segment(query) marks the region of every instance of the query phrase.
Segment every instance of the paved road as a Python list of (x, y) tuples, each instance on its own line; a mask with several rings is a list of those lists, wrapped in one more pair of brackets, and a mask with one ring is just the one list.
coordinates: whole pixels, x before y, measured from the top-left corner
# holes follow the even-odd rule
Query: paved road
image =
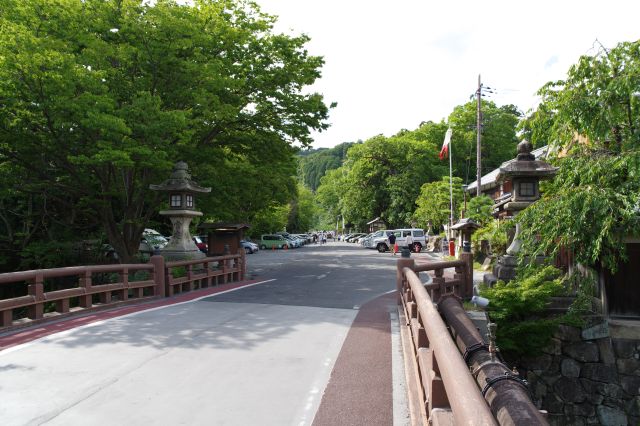
[(395, 295), (395, 258), (343, 242), (285, 251), (263, 251), (247, 257), (252, 285), (195, 300), (141, 311), (65, 331), (0, 352), (0, 425), (134, 424), (281, 425), (328, 425), (347, 424), (378, 425), (405, 424), (407, 419), (397, 336), (394, 331)]

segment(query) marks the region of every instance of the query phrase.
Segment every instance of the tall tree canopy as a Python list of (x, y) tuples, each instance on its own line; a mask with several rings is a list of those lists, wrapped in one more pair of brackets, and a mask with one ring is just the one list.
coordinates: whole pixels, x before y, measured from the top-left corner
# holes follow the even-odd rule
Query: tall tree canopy
[(553, 253), (560, 247), (572, 248), (578, 261), (587, 265), (602, 265), (614, 271), (625, 254), (624, 237), (640, 235), (639, 207), (640, 203), (640, 158), (638, 149), (640, 142), (640, 41), (620, 43), (612, 49), (604, 48), (594, 56), (583, 56), (569, 70), (566, 80), (547, 83), (540, 91), (543, 99), (539, 108), (522, 126), (534, 141), (547, 138), (552, 144), (562, 148), (562, 154), (555, 162), (561, 169), (554, 180), (545, 187), (543, 198), (524, 211), (519, 218), (523, 226), (524, 245), (528, 253), (536, 252)]
[(325, 130), (328, 109), (319, 93), (305, 94), (302, 89), (318, 79), (323, 60), (306, 53), (307, 37), (273, 33), (274, 18), (260, 12), (255, 3), (243, 0), (196, 0), (189, 6), (170, 0), (151, 2), (136, 0), (4, 0), (0, 20), (0, 172), (9, 186), (0, 191), (0, 203), (14, 207), (2, 215), (4, 247), (27, 246), (36, 236), (54, 238), (61, 229), (73, 229), (83, 234), (98, 230), (91, 225), (98, 221), (122, 260), (127, 261), (136, 253), (141, 232), (162, 201), (147, 188), (166, 179), (175, 159), (187, 160), (198, 183), (213, 187), (212, 195), (199, 201), (199, 207), (215, 219), (250, 219), (265, 207), (286, 203), (295, 191), (294, 143), (306, 146), (311, 143), (310, 130)]
[(347, 151), (354, 143), (350, 142), (346, 142), (329, 149), (325, 148), (308, 152), (301, 152), (298, 157), (299, 161), (299, 178), (303, 184), (310, 188), (312, 191), (316, 191), (320, 184), (320, 180), (325, 174), (329, 170), (335, 169), (341, 166), (346, 158)]
[(542, 99), (541, 105), (521, 126), (525, 133), (534, 144), (541, 145), (545, 141), (566, 147), (576, 141), (576, 134), (584, 136), (601, 147), (617, 152), (638, 148), (640, 141), (640, 40), (632, 42), (622, 42), (612, 49), (601, 47), (600, 51), (593, 56), (583, 55), (577, 63), (571, 66), (565, 80), (548, 82), (538, 92)]
[(389, 138), (379, 135), (349, 149), (345, 163), (342, 167), (325, 175), (318, 190), (318, 200), (323, 207), (333, 213), (333, 217), (342, 216), (348, 222), (356, 224), (359, 229), (365, 229), (365, 224), (378, 216), (390, 227), (408, 226), (411, 222), (417, 196), (423, 183), (433, 180), (444, 173), (448, 166), (438, 160), (437, 153), (446, 129), (446, 124), (429, 122), (412, 131), (403, 131)]
[[(482, 136), (481, 143), (482, 171), (483, 175), (499, 167), (503, 162), (514, 158), (518, 141), (516, 130), (521, 114), (514, 105), (496, 106), (494, 102), (482, 100)], [(454, 176), (458, 176), (467, 184), (476, 180), (477, 136), (476, 126), (477, 118), (477, 107), (475, 101), (455, 107), (448, 119), (448, 124), (453, 130), (451, 145)]]
[(418, 206), (415, 212), (414, 217), (422, 227), (429, 228), (437, 233), (441, 231), (444, 225), (448, 225), (450, 221), (452, 207), (451, 203), (453, 202), (453, 217), (454, 223), (459, 217), (459, 212), (463, 202), (462, 181), (459, 177), (453, 177), (451, 184), (448, 176), (444, 176), (438, 181), (426, 183), (421, 187), (420, 194), (416, 202)]

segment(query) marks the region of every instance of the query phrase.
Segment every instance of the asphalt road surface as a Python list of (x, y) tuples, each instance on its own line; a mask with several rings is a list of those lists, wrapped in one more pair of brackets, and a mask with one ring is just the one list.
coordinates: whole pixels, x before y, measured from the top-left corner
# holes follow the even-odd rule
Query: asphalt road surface
[(191, 301), (148, 309), (78, 327), (0, 351), (0, 425), (46, 424), (51, 425), (109, 425), (113, 424), (258, 425), (401, 425), (407, 422), (400, 354), (395, 327), (395, 257), (348, 243), (337, 242), (289, 250), (263, 251), (247, 256), (250, 285)]

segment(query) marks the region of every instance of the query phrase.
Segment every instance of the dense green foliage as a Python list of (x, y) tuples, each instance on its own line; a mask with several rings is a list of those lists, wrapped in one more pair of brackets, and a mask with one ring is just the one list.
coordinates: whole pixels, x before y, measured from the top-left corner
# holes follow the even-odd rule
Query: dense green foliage
[(466, 217), (470, 218), (480, 225), (483, 226), (493, 220), (493, 212), (494, 200), (488, 196), (482, 195), (474, 197), (469, 201), (467, 206)]
[(156, 218), (162, 199), (148, 188), (150, 183), (159, 183), (167, 178), (174, 160), (187, 160), (197, 183), (214, 188), (210, 196), (199, 196), (198, 207), (212, 220), (252, 221), (270, 216), (268, 210), (285, 207), (296, 193), (294, 144), (310, 145), (310, 131), (325, 129), (328, 110), (320, 94), (305, 94), (303, 89), (318, 79), (323, 60), (306, 53), (307, 37), (276, 34), (272, 31), (274, 18), (261, 13), (251, 1), (199, 0), (187, 5), (170, 0), (151, 2), (131, 0), (34, 0), (30, 1), (4, 0), (0, 19), (0, 174), (3, 184), (0, 193), (1, 260), (11, 269), (19, 267), (19, 256), (32, 245), (74, 241), (104, 234), (124, 262), (135, 256), (142, 230)]
[(423, 185), (419, 196), (416, 202), (418, 206), (414, 214), (415, 219), (424, 227), (429, 227), (436, 233), (443, 229), (443, 225), (448, 225), (450, 221), (451, 209), (454, 213), (453, 219), (454, 223), (459, 217), (458, 213), (462, 205), (463, 195), (461, 181), (460, 177), (454, 177), (452, 186), (453, 192), (453, 210), (451, 207), (451, 200), (450, 181), (447, 175), (439, 181), (430, 182)]
[(569, 156), (558, 161), (560, 167), (557, 177), (545, 187), (543, 198), (520, 214), (518, 219), (523, 226), (522, 236), (524, 252), (554, 255), (560, 247), (570, 247), (575, 254), (577, 262), (587, 265), (596, 265), (600, 262), (613, 271), (624, 252), (623, 237), (638, 234), (640, 226), (638, 214), (640, 187), (640, 157), (637, 152), (616, 154), (610, 152), (579, 147)]
[(492, 219), (473, 234), (472, 243), (474, 252), (479, 253), (480, 249), (481, 241), (488, 240), (492, 256), (498, 256), (505, 254), (506, 252), (508, 240), (508, 232), (515, 227), (514, 221)]
[(414, 131), (403, 131), (389, 138), (379, 135), (359, 144), (352, 146), (347, 153), (347, 158), (343, 166), (325, 174), (317, 191), (318, 201), (332, 218), (344, 217), (346, 222), (353, 222), (358, 229), (366, 229), (365, 224), (378, 216), (390, 227), (398, 227), (410, 225), (415, 207), (415, 202), (422, 184), (435, 179), (445, 171), (445, 164), (437, 159), (438, 146), (443, 139), (446, 128), (446, 124), (429, 122)]
[(549, 266), (541, 268), (525, 268), (520, 276), (507, 283), (500, 281), (493, 287), (482, 290), (481, 295), (490, 300), (489, 309), (491, 320), (498, 325), (496, 334), (498, 346), (503, 353), (508, 356), (536, 355), (543, 348), (547, 345), (561, 318), (551, 318), (546, 316), (544, 311), (551, 297), (566, 294), (565, 287), (560, 277), (561, 271)]
[[(390, 138), (380, 135), (352, 147), (348, 152), (343, 166), (321, 178), (317, 192), (320, 205), (334, 218), (343, 217), (363, 231), (367, 222), (379, 217), (391, 228), (413, 225), (427, 227), (430, 220), (437, 229), (448, 222), (449, 196), (447, 177), (446, 194), (431, 200), (431, 187), (426, 188), (427, 193), (420, 195), (424, 184), (433, 183), (442, 190), (435, 193), (445, 192), (440, 178), (449, 172), (449, 162), (439, 160), (438, 156), (447, 127), (451, 127), (453, 131), (451, 147), (453, 166), (453, 175), (457, 178), (454, 185), (456, 219), (461, 207), (461, 184), (475, 180), (475, 149), (476, 145), (475, 122), (475, 102), (455, 107), (447, 123), (424, 122), (414, 131), (403, 130)], [(484, 102), (483, 143), (483, 170), (489, 171), (515, 155), (517, 141), (515, 129), (520, 113), (512, 106), (498, 107), (491, 102)]]
[(582, 56), (577, 63), (570, 68), (565, 80), (549, 82), (540, 89), (539, 94), (544, 99), (538, 110), (521, 125), (526, 135), (535, 145), (550, 143), (567, 147), (576, 143), (576, 135), (583, 135), (603, 148), (616, 152), (637, 149), (640, 139), (640, 40), (632, 42), (622, 42), (612, 49), (603, 48), (594, 56)]
[[(483, 175), (499, 167), (503, 162), (511, 159), (515, 156), (518, 140), (515, 129), (522, 115), (514, 105), (496, 106), (492, 101), (482, 101), (482, 132), (481, 153), (482, 161), (481, 166)], [(453, 166), (453, 175), (462, 178), (463, 182), (467, 184), (476, 180), (477, 174), (476, 162), (477, 142), (476, 124), (477, 116), (477, 109), (476, 102), (469, 102), (454, 108), (448, 119), (448, 124), (453, 130), (451, 145)]]
[(526, 251), (553, 254), (562, 246), (572, 249), (578, 262), (595, 267), (600, 263), (613, 271), (624, 256), (625, 245), (620, 243), (623, 237), (637, 235), (640, 230), (638, 221), (640, 180), (640, 166), (638, 150), (640, 143), (640, 40), (632, 43), (622, 43), (610, 50), (604, 49), (594, 56), (583, 56), (569, 71), (566, 80), (548, 83), (539, 91), (544, 100), (538, 111), (524, 122), (523, 127), (533, 141), (544, 138), (554, 141), (556, 146), (563, 149), (563, 155), (554, 163), (561, 168), (555, 179), (544, 187), (543, 198), (523, 212), (519, 219), (524, 226), (523, 239)]
[(317, 206), (316, 206), (313, 194), (309, 189), (302, 185), (298, 184), (296, 196), (290, 205), (291, 205), (286, 229), (290, 232), (295, 233), (303, 233), (307, 232), (314, 227), (318, 220)]
[(341, 166), (346, 158), (347, 151), (354, 143), (345, 142), (332, 148), (324, 148), (316, 150), (304, 151), (298, 155), (299, 163), (299, 178), (303, 184), (315, 192), (320, 184), (320, 180), (328, 170), (336, 169)]

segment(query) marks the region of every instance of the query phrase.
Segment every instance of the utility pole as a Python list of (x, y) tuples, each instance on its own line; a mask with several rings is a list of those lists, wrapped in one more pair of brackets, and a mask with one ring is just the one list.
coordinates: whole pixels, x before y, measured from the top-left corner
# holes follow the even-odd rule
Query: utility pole
[(481, 195), (481, 174), (482, 176), (481, 167), (481, 139), (482, 127), (481, 98), (482, 86), (480, 73), (478, 76), (478, 88), (476, 93), (477, 97), (477, 165), (476, 163), (477, 171), (477, 188), (476, 195), (479, 196)]

